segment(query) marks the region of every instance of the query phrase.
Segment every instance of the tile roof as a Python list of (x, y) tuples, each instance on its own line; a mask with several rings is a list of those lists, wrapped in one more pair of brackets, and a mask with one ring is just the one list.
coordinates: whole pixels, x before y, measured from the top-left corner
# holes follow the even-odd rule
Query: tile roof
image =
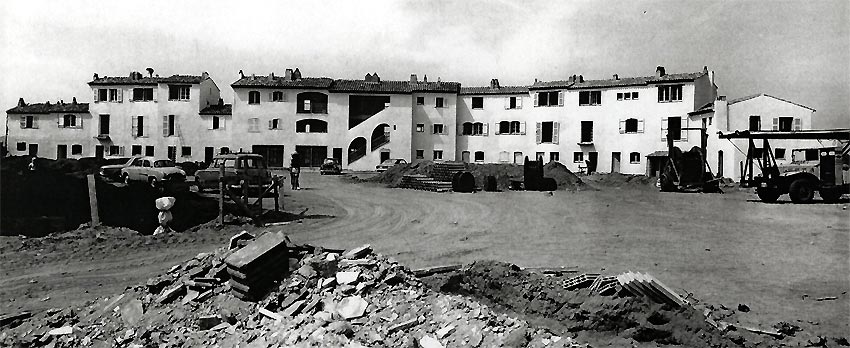
[(208, 106), (202, 109), (199, 113), (201, 115), (232, 115), (232, 104), (225, 104), (221, 105), (214, 105)]
[(7, 114), (37, 114), (60, 113), (87, 113), (89, 110), (89, 103), (66, 103), (62, 104), (58, 103), (54, 104), (42, 103), (37, 103), (35, 104), (28, 104), (21, 106), (17, 106), (8, 110), (7, 109)]
[(817, 111), (810, 107), (787, 100), (763, 93), (754, 94), (742, 97), (729, 100), (728, 105), (730, 105), (749, 100), (757, 97), (764, 96), (776, 99), (785, 102), (805, 108), (813, 111)]
[(328, 91), (332, 92), (378, 93), (396, 93), (407, 94), (415, 92), (431, 92), (458, 93), (460, 90), (460, 83), (454, 82), (425, 82), (393, 81), (368, 82), (364, 80), (347, 80), (339, 79), (334, 81)]
[(632, 86), (641, 86), (655, 83), (680, 82), (692, 81), (706, 74), (706, 72), (697, 72), (693, 73), (685, 73), (667, 74), (661, 77), (652, 76), (642, 77), (629, 77), (616, 79), (592, 80), (585, 80), (581, 82), (568, 80), (550, 81), (538, 81), (528, 88), (531, 89), (565, 88), (572, 89), (604, 88)]
[(88, 83), (90, 85), (155, 85), (161, 83), (172, 83), (197, 84), (203, 81), (205, 77), (197, 75), (178, 75), (177, 74), (167, 77), (143, 77), (134, 79), (128, 76), (108, 76), (100, 77)]
[(502, 86), (497, 88), (493, 88), (488, 86), (482, 87), (462, 87), (460, 91), (460, 95), (493, 95), (516, 94), (525, 94), (529, 92), (529, 87), (525, 86)]
[(230, 85), (234, 88), (247, 87), (263, 87), (286, 88), (304, 88), (325, 89), (329, 88), (334, 79), (323, 77), (318, 78), (308, 77), (291, 80), (281, 77), (276, 76), (272, 77), (266, 75), (264, 76), (244, 76)]

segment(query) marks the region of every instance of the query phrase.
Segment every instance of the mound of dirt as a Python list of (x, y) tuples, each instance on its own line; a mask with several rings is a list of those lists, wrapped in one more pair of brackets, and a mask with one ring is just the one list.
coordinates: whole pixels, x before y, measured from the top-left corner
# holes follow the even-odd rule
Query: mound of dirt
[(551, 162), (545, 164), (543, 168), (544, 177), (554, 178), (558, 186), (558, 190), (578, 190), (589, 189), (581, 179), (562, 164), (558, 162), (551, 161)]
[(375, 176), (374, 176), (363, 181), (381, 183), (387, 184), (390, 187), (397, 187), (401, 181), (403, 176), (416, 174), (429, 176), (431, 175), (434, 163), (431, 161), (423, 161), (413, 164), (403, 164), (397, 165)]
[(589, 184), (600, 187), (627, 187), (657, 190), (656, 186), (657, 178), (644, 175), (636, 175), (617, 173), (594, 173), (583, 177), (585, 181)]
[[(523, 166), (515, 164), (467, 164), (467, 169), (475, 176), (476, 184), (479, 188), (484, 186), (487, 176), (495, 176), (498, 190), (509, 190), (511, 180), (524, 180)], [(578, 190), (589, 189), (578, 176), (573, 173), (562, 164), (557, 162), (549, 162), (543, 166), (543, 173), (544, 177), (555, 179), (559, 190)]]

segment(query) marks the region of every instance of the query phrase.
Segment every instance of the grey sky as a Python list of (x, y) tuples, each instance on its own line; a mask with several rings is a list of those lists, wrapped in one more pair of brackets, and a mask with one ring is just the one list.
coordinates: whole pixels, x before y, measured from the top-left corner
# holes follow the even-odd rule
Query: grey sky
[(699, 72), (705, 65), (716, 72), (720, 93), (731, 98), (763, 92), (815, 108), (815, 127), (850, 127), (850, 1), (427, 1), (395, 2), (339, 1), (329, 2), (179, 1), (157, 2), (8, 0), (0, 2), (0, 72), (3, 76), (0, 102), (3, 110), (13, 107), (20, 96), (31, 102), (76, 98), (83, 103), (92, 100), (86, 84), (94, 74), (116, 76), (153, 67), (159, 75), (210, 73), (224, 93), (225, 101), (233, 101), (230, 86), (241, 68), (247, 74), (283, 73), (286, 67), (299, 67), (305, 76), (326, 76), (336, 78), (361, 78), (368, 72), (378, 72), (383, 79), (408, 79), (411, 73), (463, 83), (467, 86), (486, 85), (491, 78), (498, 78), (503, 85), (526, 85), (537, 79), (554, 80), (581, 73), (587, 79), (607, 78), (616, 73), (622, 76), (651, 76), (657, 64), (665, 66), (668, 72)]

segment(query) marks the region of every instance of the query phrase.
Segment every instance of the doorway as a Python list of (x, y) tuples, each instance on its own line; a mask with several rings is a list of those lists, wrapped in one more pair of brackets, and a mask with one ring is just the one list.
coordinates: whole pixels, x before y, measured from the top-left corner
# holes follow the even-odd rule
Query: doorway
[(98, 158), (104, 158), (104, 146), (102, 145), (96, 145), (95, 148), (95, 157)]
[(387, 160), (390, 159), (390, 151), (388, 150), (382, 150), (380, 153), (380, 162), (382, 163)]
[(302, 167), (317, 167), (321, 165), (327, 156), (327, 146), (316, 146), (296, 145), (295, 150), (301, 155), (302, 161)]
[(620, 173), (621, 152), (612, 152), (611, 173)]
[(252, 153), (262, 155), (265, 159), (268, 167), (280, 168), (284, 167), (285, 158), (284, 145), (252, 145)]
[(28, 146), (28, 150), (29, 156), (33, 157), (37, 157), (38, 151), (38, 144), (29, 144)]
[(212, 163), (214, 156), (215, 152), (215, 148), (213, 147), (205, 147), (204, 163), (208, 164)]
[(342, 148), (333, 148), (332, 150), (333, 158), (335, 159), (340, 163), (342, 163)]
[(723, 157), (723, 152), (724, 151), (720, 150), (718, 152), (718, 174), (717, 172), (718, 177), (723, 177), (724, 168)]
[(596, 172), (597, 168), (598, 158), (598, 153), (594, 151), (595, 152), (588, 152), (588, 156), (587, 165), (588, 174)]
[(57, 159), (66, 159), (67, 157), (67, 145), (58, 145), (57, 148)]

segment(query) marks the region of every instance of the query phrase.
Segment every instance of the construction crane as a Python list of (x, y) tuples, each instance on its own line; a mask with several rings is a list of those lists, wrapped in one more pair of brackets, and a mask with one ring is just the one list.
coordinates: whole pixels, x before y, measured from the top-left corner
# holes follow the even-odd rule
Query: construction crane
[[(812, 201), (815, 192), (819, 192), (822, 199), (827, 202), (837, 202), (843, 194), (850, 194), (850, 129), (833, 129), (827, 130), (792, 131), (737, 131), (733, 133), (718, 135), (722, 139), (748, 139), (749, 145), (747, 152), (747, 158), (742, 170), (740, 183), (742, 187), (755, 187), (757, 195), (763, 202), (774, 202), (782, 195), (788, 193), (793, 203), (808, 203)], [(841, 146), (823, 146), (815, 148), (792, 150), (792, 162), (788, 164), (778, 165), (768, 140), (781, 140), (837, 140)], [(756, 140), (762, 140), (761, 152), (757, 151)], [(754, 175), (755, 165), (761, 170), (761, 174)]]

